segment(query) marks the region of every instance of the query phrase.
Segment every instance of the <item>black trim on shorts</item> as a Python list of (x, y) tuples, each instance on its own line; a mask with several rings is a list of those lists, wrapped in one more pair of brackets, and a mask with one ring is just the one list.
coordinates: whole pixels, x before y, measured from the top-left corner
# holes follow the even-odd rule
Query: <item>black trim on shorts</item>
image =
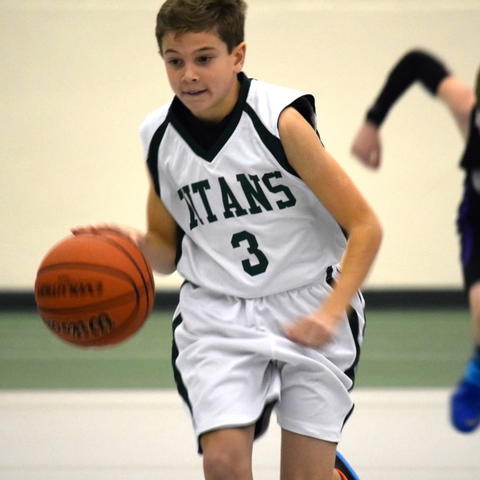
[[(278, 400), (273, 400), (265, 405), (263, 409), (261, 414), (255, 423), (254, 436), (254, 440), (265, 434), (268, 429), (270, 422), (271, 414)], [(197, 454), (203, 454), (203, 450), (201, 444), (201, 437), (209, 432), (205, 432), (200, 434), (197, 440), (198, 447)], [(244, 425), (235, 425), (228, 428), (237, 428)], [(221, 428), (226, 428), (228, 427), (218, 427)]]
[(271, 414), (274, 407), (278, 400), (273, 400), (265, 405), (261, 415), (257, 420), (255, 424), (254, 439), (256, 439), (265, 434), (268, 429), (270, 421)]
[(179, 354), (178, 348), (175, 341), (175, 331), (178, 326), (182, 323), (183, 319), (181, 313), (176, 317), (175, 317), (172, 323), (172, 341), (171, 360), (174, 378), (177, 387), (177, 391), (189, 408), (190, 412), (192, 412), (192, 407), (189, 398), (188, 392), (181, 376), (180, 372), (176, 366), (176, 360)]
[(348, 412), (343, 421), (341, 429), (343, 430), (344, 427), (348, 420), (352, 414), (354, 410), (355, 406), (355, 404), (353, 404), (351, 408)]
[[(356, 353), (354, 361), (352, 365), (344, 372), (352, 381), (352, 385), (349, 391), (352, 391), (355, 381), (356, 368), (359, 362), (361, 348), (359, 338), (360, 328), (358, 314), (351, 305), (350, 307), (350, 311), (347, 316), (351, 332), (354, 340)], [(328, 285), (334, 289), (335, 279), (333, 275), (334, 271), (334, 266), (329, 266), (326, 270), (326, 275), (325, 280)], [(363, 302), (361, 294), (358, 290), (356, 294), (359, 298), (360, 302)], [(348, 418), (348, 415), (345, 420), (345, 422)]]
[(352, 390), (355, 382), (356, 367), (357, 367), (360, 357), (360, 353), (361, 349), (359, 339), (359, 320), (357, 312), (351, 306), (351, 310), (348, 316), (348, 320), (351, 332), (354, 340), (356, 353), (354, 361), (350, 367), (344, 372), (352, 381), (352, 385), (349, 390), (350, 391)]

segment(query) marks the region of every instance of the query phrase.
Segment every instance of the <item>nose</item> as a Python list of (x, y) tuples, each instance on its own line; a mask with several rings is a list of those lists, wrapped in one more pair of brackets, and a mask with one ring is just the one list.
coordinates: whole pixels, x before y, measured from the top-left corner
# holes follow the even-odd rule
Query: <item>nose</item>
[(188, 83), (190, 82), (194, 82), (198, 81), (199, 77), (196, 69), (194, 65), (187, 63), (184, 68), (183, 77), (183, 81)]

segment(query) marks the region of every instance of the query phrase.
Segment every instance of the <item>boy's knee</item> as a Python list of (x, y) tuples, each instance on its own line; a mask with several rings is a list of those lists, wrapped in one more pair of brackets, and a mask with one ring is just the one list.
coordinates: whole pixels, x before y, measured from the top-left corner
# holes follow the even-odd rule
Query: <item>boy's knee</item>
[(232, 451), (224, 447), (219, 447), (204, 453), (203, 460), (204, 473), (207, 480), (242, 480), (250, 478), (249, 473), (250, 468), (247, 459), (239, 456), (237, 452)]

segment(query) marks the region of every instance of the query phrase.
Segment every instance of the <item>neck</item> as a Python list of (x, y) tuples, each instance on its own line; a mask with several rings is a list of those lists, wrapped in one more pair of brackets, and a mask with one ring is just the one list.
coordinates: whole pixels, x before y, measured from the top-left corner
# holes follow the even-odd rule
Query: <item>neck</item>
[(225, 117), (231, 113), (235, 106), (238, 100), (241, 86), (238, 76), (234, 81), (229, 93), (219, 105), (205, 117), (200, 116), (196, 117), (203, 121), (203, 122), (216, 124), (221, 122)]

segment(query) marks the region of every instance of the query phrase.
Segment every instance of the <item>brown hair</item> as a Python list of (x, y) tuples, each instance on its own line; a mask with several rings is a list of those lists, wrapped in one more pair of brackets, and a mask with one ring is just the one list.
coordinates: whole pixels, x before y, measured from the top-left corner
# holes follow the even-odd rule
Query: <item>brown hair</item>
[(184, 33), (191, 32), (200, 32), (216, 30), (221, 40), (226, 44), (229, 53), (240, 43), (244, 40), (244, 31), (245, 17), (247, 5), (244, 0), (166, 0), (158, 11), (155, 33), (160, 52), (162, 54), (162, 42), (164, 35), (168, 32)]

